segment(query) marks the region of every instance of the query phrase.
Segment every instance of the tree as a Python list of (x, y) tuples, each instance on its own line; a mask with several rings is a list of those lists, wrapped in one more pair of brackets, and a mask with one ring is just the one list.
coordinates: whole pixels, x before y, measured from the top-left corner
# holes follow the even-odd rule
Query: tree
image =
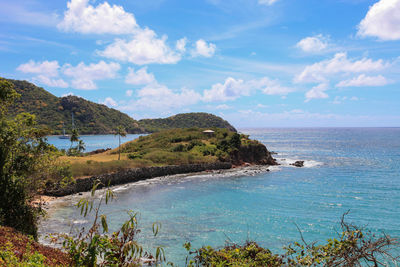
[(27, 113), (22, 113), (10, 118), (8, 114), (8, 109), (20, 95), (15, 92), (12, 84), (3, 78), (0, 78), (0, 225), (10, 226), (24, 233), (37, 237), (37, 221), (41, 212), (40, 205), (35, 207), (29, 203), (40, 186), (43, 186), (46, 177), (52, 169), (50, 166), (55, 160), (57, 152), (54, 146), (48, 144), (45, 137), (48, 132), (36, 126), (35, 116)]
[(78, 142), (77, 149), (79, 153), (83, 152), (86, 148), (85, 143), (84, 144), (83, 140), (80, 139)]
[(126, 132), (124, 128), (121, 125), (117, 127), (115, 135), (118, 135), (119, 139), (119, 144), (118, 151), (119, 155), (118, 156), (118, 160), (120, 160), (121, 148), (120, 149), (121, 145), (121, 137), (125, 137), (127, 133)]
[(79, 134), (77, 129), (72, 129), (72, 131), (70, 139), (71, 144), (70, 149), (72, 148), (74, 142), (78, 142), (79, 140)]

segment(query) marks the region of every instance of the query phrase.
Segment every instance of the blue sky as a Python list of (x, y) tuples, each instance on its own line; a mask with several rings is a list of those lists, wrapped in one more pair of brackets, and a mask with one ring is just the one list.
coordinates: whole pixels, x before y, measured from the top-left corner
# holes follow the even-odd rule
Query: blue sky
[(400, 126), (400, 0), (309, 0), (305, 1), (283, 0), (128, 0), (80, 0), (60, 1), (20, 0), (16, 1), (0, 0), (0, 76), (31, 81), (58, 96), (73, 94), (121, 110), (136, 119), (168, 116), (176, 113), (202, 111), (220, 115), (238, 127), (361, 126)]

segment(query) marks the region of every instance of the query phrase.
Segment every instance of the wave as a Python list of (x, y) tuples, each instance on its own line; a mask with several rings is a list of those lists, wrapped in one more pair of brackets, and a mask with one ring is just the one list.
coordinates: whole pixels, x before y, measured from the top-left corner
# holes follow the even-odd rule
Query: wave
[(290, 158), (276, 158), (277, 161), (281, 166), (286, 167), (292, 167), (296, 168), (295, 166), (291, 165), (297, 161), (304, 161), (304, 165), (303, 168), (312, 168), (317, 167), (323, 165), (323, 162), (321, 162), (313, 160), (309, 160)]

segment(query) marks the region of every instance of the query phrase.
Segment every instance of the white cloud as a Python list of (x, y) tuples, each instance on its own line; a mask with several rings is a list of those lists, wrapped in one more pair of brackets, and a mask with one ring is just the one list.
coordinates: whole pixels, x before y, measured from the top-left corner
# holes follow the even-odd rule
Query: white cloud
[(110, 62), (112, 63), (108, 63), (101, 61), (97, 63), (91, 63), (89, 66), (82, 62), (76, 66), (72, 66), (69, 64), (63, 65), (63, 73), (68, 76), (73, 78), (72, 82), (72, 86), (77, 89), (89, 90), (98, 89), (94, 81), (96, 80), (100, 80), (112, 78), (115, 78), (120, 67), (119, 63)]
[(110, 97), (106, 97), (104, 101), (101, 103), (109, 107), (115, 107), (117, 106), (117, 102), (113, 99)]
[(371, 86), (383, 86), (388, 84), (389, 82), (385, 77), (381, 75), (375, 76), (367, 76), (364, 74), (362, 74), (352, 79), (345, 80), (341, 81), (337, 84), (336, 83), (336, 87), (352, 87)]
[(33, 78), (33, 81), (53, 87), (58, 87), (65, 88), (69, 86), (67, 82), (60, 78), (56, 78), (59, 76), (59, 71), (60, 67), (58, 61), (50, 61), (36, 62), (30, 59), (30, 61), (17, 67), (17, 70), (26, 73), (32, 73), (38, 75)]
[(182, 38), (178, 40), (177, 39), (176, 46), (176, 50), (177, 50), (182, 53), (184, 53), (186, 50), (187, 38), (185, 37), (183, 38)]
[(147, 71), (147, 67), (144, 67), (136, 71), (132, 68), (128, 68), (128, 74), (126, 77), (125, 81), (127, 84), (138, 85), (144, 85), (152, 83), (156, 81), (154, 76), (153, 73), (148, 73)]
[(133, 90), (127, 90), (126, 92), (126, 96), (131, 97), (133, 94)]
[(241, 96), (250, 94), (250, 88), (244, 84), (244, 81), (240, 79), (238, 80), (231, 77), (228, 77), (223, 84), (219, 83), (212, 85), (211, 89), (207, 90), (204, 90), (204, 101), (224, 101), (233, 100)]
[(324, 50), (328, 47), (328, 43), (327, 38), (320, 34), (315, 36), (309, 37), (307, 37), (299, 41), (295, 46), (299, 48), (305, 52), (312, 53), (319, 52)]
[(231, 77), (228, 77), (223, 84), (219, 83), (212, 85), (211, 89), (204, 90), (204, 100), (209, 102), (214, 101), (224, 101), (233, 100), (241, 96), (246, 96), (250, 95), (254, 91), (258, 90), (268, 95), (285, 95), (290, 92), (295, 90), (290, 88), (286, 87), (280, 85), (278, 81), (270, 79), (266, 77), (256, 80), (245, 81), (241, 79), (237, 80)]
[(63, 21), (57, 25), (59, 29), (66, 31), (83, 33), (84, 34), (126, 34), (134, 32), (138, 27), (134, 15), (125, 11), (122, 6), (113, 5), (111, 6), (107, 1), (95, 7), (89, 4), (89, 0), (72, 0), (67, 3), (67, 11), (65, 11)]
[(60, 67), (57, 61), (50, 61), (36, 62), (32, 60), (30, 60), (30, 61), (17, 67), (17, 70), (25, 73), (29, 73), (40, 74), (45, 75), (49, 77), (54, 77), (58, 76), (58, 71)]
[(140, 65), (155, 63), (164, 64), (172, 64), (176, 63), (181, 59), (181, 55), (170, 48), (166, 43), (167, 38), (164, 34), (163, 38), (158, 38), (155, 32), (147, 28), (136, 33), (130, 41), (128, 41), (121, 39), (116, 39), (113, 43), (106, 47), (104, 51), (99, 51), (98, 54), (104, 57), (132, 63)]
[(400, 0), (381, 0), (371, 6), (367, 14), (364, 19), (360, 22), (359, 26), (358, 35), (364, 37), (369, 36), (376, 37), (382, 40), (400, 40)]
[(35, 77), (34, 76), (33, 80), (38, 82), (52, 87), (56, 87), (65, 88), (69, 87), (69, 84), (62, 79), (53, 79), (48, 77), (44, 75), (39, 75)]
[(312, 89), (307, 92), (306, 93), (306, 98), (305, 102), (307, 102), (311, 100), (312, 99), (322, 99), (330, 97), (324, 92), (328, 89), (328, 85), (326, 83), (322, 83), (318, 85), (313, 87)]
[(385, 68), (390, 65), (386, 63), (381, 59), (374, 61), (368, 58), (364, 58), (357, 60), (348, 59), (346, 53), (338, 53), (331, 59), (322, 61), (305, 67), (301, 73), (295, 77), (295, 82), (328, 82), (327, 76), (339, 73), (352, 73), (365, 72), (378, 71)]
[(259, 80), (253, 80), (249, 82), (249, 87), (259, 88), (264, 94), (269, 95), (283, 95), (283, 96), (293, 91), (294, 91), (293, 88), (286, 87), (281, 85), (280, 84), (277, 80), (272, 80), (266, 77), (263, 78)]
[(204, 40), (203, 39), (199, 39), (195, 44), (195, 48), (191, 51), (191, 55), (194, 57), (202, 56), (205, 57), (212, 57), (214, 54), (216, 50), (216, 45), (211, 43), (208, 43)]
[(119, 108), (122, 110), (128, 111), (137, 110), (153, 110), (164, 111), (191, 105), (195, 104), (201, 100), (201, 95), (193, 90), (183, 88), (180, 90), (172, 90), (165, 86), (157, 83), (152, 83), (139, 90), (137, 93), (137, 100), (131, 102), (127, 105)]
[(258, 3), (261, 4), (268, 5), (268, 6), (272, 5), (280, 0), (258, 0)]
[(217, 105), (215, 108), (219, 110), (225, 110), (233, 108), (232, 107), (225, 104), (220, 104), (222, 105)]

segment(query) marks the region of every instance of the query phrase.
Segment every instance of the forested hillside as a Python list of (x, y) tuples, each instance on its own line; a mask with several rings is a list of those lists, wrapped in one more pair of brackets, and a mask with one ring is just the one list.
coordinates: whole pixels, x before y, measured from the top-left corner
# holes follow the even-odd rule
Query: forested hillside
[(237, 131), (233, 126), (226, 121), (219, 117), (215, 115), (207, 113), (202, 113), (184, 113), (175, 115), (167, 118), (151, 119), (145, 119), (139, 120), (139, 125), (145, 129), (150, 132), (156, 132), (167, 129), (182, 128), (189, 128), (193, 127), (204, 128), (209, 128), (213, 127), (218, 128), (225, 128), (231, 131)]
[(39, 124), (50, 128), (53, 134), (61, 134), (63, 130), (63, 124), (67, 133), (70, 133), (72, 126), (72, 114), (74, 114), (74, 123), (80, 134), (107, 134), (112, 133), (116, 130), (117, 126), (122, 125), (128, 133), (141, 133), (145, 131), (140, 128), (136, 120), (117, 110), (108, 107), (104, 105), (95, 103), (76, 96), (57, 97), (48, 92), (44, 89), (26, 81), (8, 80), (14, 84), (16, 90), (21, 96), (16, 103), (11, 109), (11, 114), (16, 114), (22, 112), (27, 112), (35, 115)]

